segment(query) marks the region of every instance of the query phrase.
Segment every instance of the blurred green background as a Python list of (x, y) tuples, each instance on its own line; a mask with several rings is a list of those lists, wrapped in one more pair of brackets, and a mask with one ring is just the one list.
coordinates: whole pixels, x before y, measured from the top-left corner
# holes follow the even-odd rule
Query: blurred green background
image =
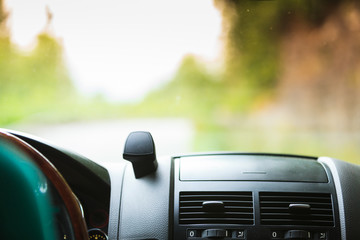
[(176, 72), (164, 85), (149, 93), (142, 101), (130, 104), (107, 102), (103, 96), (85, 97), (78, 93), (64, 61), (62, 44), (46, 29), (38, 35), (36, 45), (32, 51), (23, 52), (10, 40), (11, 30), (6, 23), (9, 13), (0, 0), (0, 127), (6, 127), (16, 123), (57, 123), (95, 119), (152, 118), (174, 117), (190, 119), (195, 127), (192, 151), (241, 151), (274, 152), (333, 157), (360, 164), (360, 4), (356, 1), (323, 0), (249, 1), (227, 0), (215, 0), (214, 4), (222, 17), (222, 54), (216, 67), (193, 55), (184, 56), (183, 60)]

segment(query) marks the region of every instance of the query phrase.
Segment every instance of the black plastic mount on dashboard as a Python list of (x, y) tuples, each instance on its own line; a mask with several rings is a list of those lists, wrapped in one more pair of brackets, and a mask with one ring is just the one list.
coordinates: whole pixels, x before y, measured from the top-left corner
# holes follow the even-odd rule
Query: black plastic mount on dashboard
[(149, 174), (156, 171), (158, 164), (156, 158), (155, 147), (154, 142), (152, 136), (149, 132), (138, 131), (136, 132), (131, 132), (128, 137), (126, 141), (124, 149), (123, 158), (131, 162), (133, 166), (134, 173), (136, 178), (140, 178)]

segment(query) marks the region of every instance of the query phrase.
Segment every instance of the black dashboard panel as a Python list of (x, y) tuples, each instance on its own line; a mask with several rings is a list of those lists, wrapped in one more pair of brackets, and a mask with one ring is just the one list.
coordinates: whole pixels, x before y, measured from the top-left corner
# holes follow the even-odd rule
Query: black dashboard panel
[(108, 234), (110, 240), (170, 239), (195, 240), (210, 239), (217, 240), (270, 240), (299, 239), (354, 240), (360, 239), (360, 166), (327, 157), (318, 158), (301, 156), (255, 153), (211, 153), (158, 158), (158, 167), (156, 171), (142, 177), (136, 178), (131, 163), (121, 160), (117, 162), (99, 165), (87, 159), (24, 134), (12, 133), (30, 144), (50, 160), (62, 174), (82, 204), (89, 229), (99, 229)]
[(65, 179), (80, 202), (82, 206), (88, 229), (99, 229), (106, 233), (108, 232), (109, 213), (110, 203), (110, 177), (108, 171), (103, 167), (84, 157), (48, 143), (46, 143), (42, 140), (26, 134), (15, 132), (10, 132), (24, 141), (36, 149), (52, 163)]
[(331, 170), (336, 188), (338, 199), (339, 213), (340, 217), (341, 231), (341, 240), (353, 240), (360, 239), (360, 209), (359, 205), (360, 195), (360, 166), (335, 159), (330, 158), (326, 157), (320, 157), (319, 161), (327, 165)]
[(325, 183), (329, 181), (322, 165), (313, 158), (304, 158), (293, 156), (244, 154), (229, 154), (227, 155), (213, 155), (181, 157), (180, 160), (179, 179), (182, 181), (273, 181), (296, 182), (320, 182)]
[(234, 154), (181, 157), (174, 158), (174, 171), (173, 224), (174, 228), (173, 239), (187, 239), (191, 240), (210, 239), (250, 239), (254, 240), (275, 239), (321, 239), (336, 240), (340, 239), (340, 228), (338, 202), (332, 175), (329, 169), (315, 159), (303, 158), (299, 156)]

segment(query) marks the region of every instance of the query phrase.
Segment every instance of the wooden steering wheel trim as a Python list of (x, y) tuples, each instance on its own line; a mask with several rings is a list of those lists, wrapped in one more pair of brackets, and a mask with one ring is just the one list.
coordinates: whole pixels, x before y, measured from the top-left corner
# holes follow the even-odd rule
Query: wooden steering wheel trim
[(50, 161), (46, 159), (43, 155), (31, 146), (22, 140), (6, 132), (0, 131), (0, 138), (5, 139), (10, 142), (30, 157), (37, 165), (47, 178), (53, 185), (60, 196), (68, 212), (69, 216), (76, 240), (89, 240), (88, 236), (86, 224), (80, 204), (78, 200), (65, 180), (59, 172)]

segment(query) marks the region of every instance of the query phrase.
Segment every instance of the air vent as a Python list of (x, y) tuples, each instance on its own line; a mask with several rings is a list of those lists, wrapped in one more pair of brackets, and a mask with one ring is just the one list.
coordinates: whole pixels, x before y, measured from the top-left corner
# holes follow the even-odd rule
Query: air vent
[(254, 224), (253, 203), (252, 192), (181, 192), (180, 195), (179, 223), (182, 224)]
[(268, 225), (287, 225), (320, 226), (333, 226), (334, 224), (332, 204), (331, 195), (326, 193), (289, 193), (267, 192), (262, 192), (260, 195), (260, 204), (261, 224)]

